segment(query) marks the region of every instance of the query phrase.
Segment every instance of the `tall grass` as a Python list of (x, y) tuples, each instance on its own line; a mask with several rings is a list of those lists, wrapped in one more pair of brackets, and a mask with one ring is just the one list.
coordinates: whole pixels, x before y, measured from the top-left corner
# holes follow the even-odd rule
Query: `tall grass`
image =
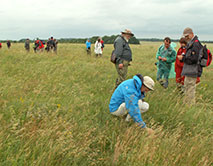
[[(112, 50), (112, 45), (105, 45), (103, 57), (96, 59), (94, 54), (86, 55), (85, 46), (80, 44), (59, 44), (57, 55), (44, 53), (26, 53), (22, 44), (13, 44), (11, 50), (7, 50), (4, 45), (0, 52), (0, 165), (78, 165), (82, 166), (93, 165), (126, 165), (169, 166), (173, 165), (184, 166), (194, 166), (198, 165), (207, 166), (213, 165), (213, 118), (213, 102), (212, 97), (213, 87), (212, 66), (205, 68), (196, 92), (197, 104), (191, 107), (184, 105), (181, 97), (175, 90), (175, 79), (170, 79), (169, 87), (166, 91), (156, 82), (155, 91), (147, 95), (146, 100), (150, 105), (150, 110), (142, 116), (147, 125), (155, 130), (155, 135), (150, 136), (143, 130), (137, 127), (133, 122), (127, 123), (121, 118), (116, 118), (109, 114), (108, 105), (115, 85), (116, 73), (115, 68), (109, 61), (109, 57)], [(131, 45), (133, 52), (133, 61), (128, 72), (128, 79), (138, 73), (156, 78), (155, 55), (157, 48), (162, 43), (143, 43), (139, 45)], [(213, 45), (209, 44), (208, 47), (213, 51)]]

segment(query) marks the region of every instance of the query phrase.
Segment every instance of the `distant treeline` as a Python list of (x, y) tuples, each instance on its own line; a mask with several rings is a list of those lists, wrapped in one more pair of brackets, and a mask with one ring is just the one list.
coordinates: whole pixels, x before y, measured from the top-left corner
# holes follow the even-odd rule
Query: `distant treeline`
[[(69, 38), (63, 38), (58, 40), (60, 41), (58, 42), (63, 43), (85, 43), (88, 38), (73, 38), (75, 39)], [(113, 44), (118, 35), (113, 35), (111, 36), (103, 36), (102, 39), (104, 42), (104, 44)], [(129, 41), (130, 44), (140, 44), (140, 41), (134, 37), (132, 37)], [(95, 42), (98, 38), (100, 36), (94, 36), (90, 38), (89, 38), (91, 42), (91, 43), (95, 43)]]
[[(140, 44), (141, 41), (154, 42), (162, 42), (163, 40), (164, 39), (154, 38), (138, 38), (138, 39), (134, 37), (132, 37), (129, 41), (130, 44)], [(85, 43), (88, 38), (62, 38), (60, 39), (56, 39), (60, 42), (58, 43)], [(118, 35), (113, 35), (111, 36), (106, 36), (102, 37), (103, 40), (105, 44), (113, 44), (115, 39), (116, 39)], [(23, 39), (19, 40), (9, 40), (13, 43), (21, 43), (25, 42), (26, 39)], [(95, 43), (95, 42), (98, 38), (100, 36), (94, 36), (90, 38), (89, 38), (91, 42), (91, 43)], [(203, 43), (213, 43), (213, 41), (200, 41)], [(176, 39), (171, 39), (173, 43), (174, 42), (178, 42), (180, 40)], [(4, 43), (8, 41), (7, 40), (3, 40), (1, 41), (0, 39), (0, 42)], [(48, 40), (44, 39), (40, 39), (46, 42)], [(30, 40), (30, 42), (34, 42), (34, 40)]]
[[(59, 43), (85, 43), (88, 38), (60, 38), (62, 39), (57, 39)], [(113, 44), (115, 39), (116, 39), (118, 35), (114, 35), (110, 36), (106, 36), (102, 37), (102, 38), (104, 42), (104, 44)], [(132, 37), (129, 41), (130, 44), (140, 44), (140, 41), (134, 37)], [(94, 36), (90, 38), (89, 38), (91, 42), (91, 43), (95, 43), (98, 38), (100, 37), (98, 36)], [(12, 40), (11, 41), (11, 42), (16, 43), (24, 43), (26, 39), (22, 39), (18, 41)], [(39, 39), (46, 42), (48, 40), (46, 39)], [(6, 40), (4, 41), (0, 41), (1, 42), (5, 43), (6, 41)], [(31, 40), (30, 40), (31, 43), (35, 41)]]

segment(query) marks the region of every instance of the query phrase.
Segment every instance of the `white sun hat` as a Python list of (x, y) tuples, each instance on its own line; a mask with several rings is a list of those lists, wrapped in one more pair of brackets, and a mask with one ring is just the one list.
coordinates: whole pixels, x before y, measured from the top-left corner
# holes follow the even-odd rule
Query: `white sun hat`
[(143, 84), (149, 89), (152, 90), (154, 90), (154, 86), (155, 84), (152, 78), (148, 76), (144, 76)]

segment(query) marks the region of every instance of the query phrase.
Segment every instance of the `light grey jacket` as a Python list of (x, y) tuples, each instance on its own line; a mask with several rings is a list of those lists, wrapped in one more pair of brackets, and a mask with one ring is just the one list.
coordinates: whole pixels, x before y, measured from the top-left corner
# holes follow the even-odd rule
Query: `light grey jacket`
[(116, 62), (118, 64), (122, 64), (123, 62), (123, 60), (130, 61), (132, 61), (132, 52), (127, 41), (121, 36), (118, 36), (114, 42), (114, 54), (115, 54), (117, 59)]

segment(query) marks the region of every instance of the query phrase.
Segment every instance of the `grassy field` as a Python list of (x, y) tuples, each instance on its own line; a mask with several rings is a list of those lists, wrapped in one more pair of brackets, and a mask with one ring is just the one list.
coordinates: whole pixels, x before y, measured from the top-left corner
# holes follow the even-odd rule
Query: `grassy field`
[[(112, 50), (112, 45), (105, 45), (103, 57), (95, 58), (94, 53), (90, 56), (85, 53), (85, 44), (58, 44), (58, 55), (43, 53), (25, 53), (24, 44), (12, 44), (11, 50), (7, 50), (4, 43), (0, 53), (0, 165), (4, 166), (17, 165), (58, 165), (86, 166), (91, 165), (109, 166), (113, 165), (124, 166), (213, 166), (213, 76), (213, 65), (205, 69), (196, 92), (197, 104), (192, 107), (188, 107), (182, 103), (181, 96), (178, 96), (175, 90), (175, 79), (170, 79), (169, 89), (165, 90), (156, 82), (155, 91), (147, 95), (146, 100), (150, 105), (149, 111), (142, 116), (148, 127), (155, 129), (155, 136), (150, 136), (143, 130), (137, 127), (133, 122), (127, 123), (121, 118), (112, 117), (109, 112), (108, 106), (115, 84), (116, 75), (115, 66), (108, 60)], [(128, 79), (137, 73), (150, 76), (156, 81), (155, 53), (161, 43), (143, 43), (139, 45), (131, 45), (133, 53), (133, 60), (128, 72)], [(209, 48), (213, 51), (213, 44), (208, 44)]]

